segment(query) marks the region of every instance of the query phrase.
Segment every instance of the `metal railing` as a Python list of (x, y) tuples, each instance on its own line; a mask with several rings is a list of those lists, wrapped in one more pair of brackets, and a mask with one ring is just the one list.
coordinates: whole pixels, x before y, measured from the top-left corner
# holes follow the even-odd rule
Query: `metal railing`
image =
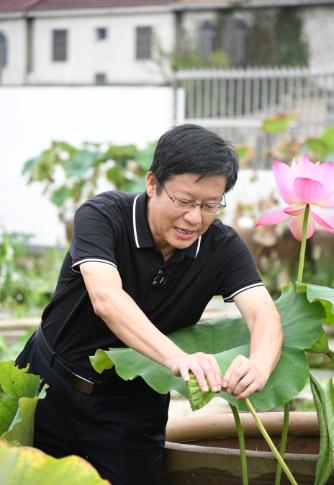
[(264, 168), (268, 167), (267, 153), (271, 145), (281, 140), (282, 136), (269, 136), (260, 130), (262, 119), (275, 113), (292, 112), (296, 114), (296, 121), (285, 135), (287, 137), (301, 137), (319, 134), (325, 127), (334, 124), (334, 65), (324, 68), (256, 68), (225, 70), (192, 70), (178, 71), (174, 77), (175, 100), (175, 123), (190, 122), (201, 124), (221, 133), (235, 143), (248, 143), (254, 145), (256, 156), (255, 168)]

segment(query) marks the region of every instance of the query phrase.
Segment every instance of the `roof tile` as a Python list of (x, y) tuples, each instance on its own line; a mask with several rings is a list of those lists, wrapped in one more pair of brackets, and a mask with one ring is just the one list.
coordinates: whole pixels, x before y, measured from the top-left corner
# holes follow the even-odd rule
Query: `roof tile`
[(1, 0), (0, 3), (0, 11), (4, 12), (8, 12), (21, 11), (26, 10), (30, 8), (35, 4), (37, 4), (39, 0)]
[(0, 11), (5, 12), (11, 12), (29, 10), (60, 10), (79, 9), (102, 8), (119, 7), (142, 6), (165, 5), (178, 2), (174, 0), (175, 1), (167, 0), (0, 0)]
[(170, 0), (40, 0), (36, 5), (31, 8), (34, 10), (45, 10), (80, 9), (122, 7), (139, 6), (164, 5), (172, 3)]

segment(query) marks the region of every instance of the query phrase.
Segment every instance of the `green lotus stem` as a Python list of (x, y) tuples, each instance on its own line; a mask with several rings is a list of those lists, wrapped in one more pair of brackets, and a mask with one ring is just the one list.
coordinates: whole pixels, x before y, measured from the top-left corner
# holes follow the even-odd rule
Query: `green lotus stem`
[(256, 423), (260, 431), (277, 460), (281, 466), (291, 484), (294, 485), (298, 485), (290, 470), (283, 459), (270, 437), (259, 418), (258, 417), (256, 412), (250, 400), (249, 399), (245, 399), (246, 404), (248, 408), (253, 416)]
[[(299, 258), (297, 278), (297, 282), (301, 283), (302, 282), (305, 259), (305, 255), (307, 236), (307, 230), (309, 213), (310, 207), (308, 203), (304, 210), (303, 224), (302, 231), (302, 237)], [(283, 426), (280, 444), (279, 451), (281, 459), (284, 456), (286, 448), (288, 433), (289, 417), (289, 413), (290, 403), (286, 403), (284, 407), (284, 417)], [(275, 485), (280, 485), (281, 481), (281, 476), (282, 468), (280, 460), (278, 460), (275, 476)]]
[(309, 204), (307, 204), (304, 210), (303, 224), (302, 231), (302, 237), (300, 251), (298, 267), (297, 281), (301, 283), (302, 282), (304, 266), (305, 259), (306, 239), (307, 241), (306, 235), (307, 237), (307, 228), (309, 213), (310, 208)]
[(240, 419), (239, 413), (236, 407), (230, 404), (231, 409), (233, 414), (237, 432), (239, 444), (240, 452), (241, 463), (242, 479), (242, 485), (248, 485), (248, 472), (246, 452), (244, 436), (243, 430)]
[[(285, 404), (284, 409), (284, 415), (283, 426), (280, 444), (279, 451), (279, 452), (283, 458), (285, 453), (286, 447), (288, 434), (289, 418), (290, 406), (290, 402), (289, 402)], [(281, 476), (282, 468), (278, 462), (277, 464), (275, 476), (275, 485), (280, 485), (281, 481)]]

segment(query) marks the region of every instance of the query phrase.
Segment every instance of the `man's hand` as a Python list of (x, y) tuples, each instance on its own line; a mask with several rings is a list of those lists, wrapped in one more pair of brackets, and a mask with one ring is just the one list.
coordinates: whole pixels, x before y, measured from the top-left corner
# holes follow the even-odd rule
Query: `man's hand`
[(231, 394), (235, 395), (237, 399), (246, 399), (254, 392), (263, 388), (269, 378), (269, 374), (266, 374), (260, 370), (259, 366), (254, 363), (251, 359), (239, 354), (230, 365), (225, 374), (222, 381), (222, 388)]
[(221, 382), (222, 382), (220, 369), (214, 356), (209, 354), (199, 352), (192, 354), (183, 353), (172, 357), (167, 363), (167, 367), (172, 371), (174, 375), (180, 375), (187, 383), (189, 380), (189, 371), (191, 371), (194, 375), (200, 388), (203, 392), (207, 392), (209, 389), (213, 392), (217, 392), (221, 391)]

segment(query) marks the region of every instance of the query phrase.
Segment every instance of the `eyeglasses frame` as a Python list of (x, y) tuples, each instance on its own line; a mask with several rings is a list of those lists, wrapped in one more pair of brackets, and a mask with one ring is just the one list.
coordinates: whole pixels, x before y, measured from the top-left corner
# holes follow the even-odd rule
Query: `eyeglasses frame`
[[(222, 199), (221, 203), (219, 203), (217, 210), (217, 212), (213, 213), (207, 212), (207, 214), (215, 215), (219, 213), (220, 209), (224, 208), (226, 207), (226, 203), (225, 192), (222, 197)], [(174, 201), (178, 201), (182, 202), (180, 198), (171, 195), (166, 188), (164, 183), (161, 184), (161, 185), (169, 199), (174, 203), (176, 202)], [(198, 206), (201, 210), (203, 210), (205, 203), (200, 203), (193, 201), (189, 201), (192, 210)], [(190, 209), (185, 208), (184, 211), (185, 212), (189, 211)], [(176, 209), (181, 211), (184, 209), (180, 208)]]

